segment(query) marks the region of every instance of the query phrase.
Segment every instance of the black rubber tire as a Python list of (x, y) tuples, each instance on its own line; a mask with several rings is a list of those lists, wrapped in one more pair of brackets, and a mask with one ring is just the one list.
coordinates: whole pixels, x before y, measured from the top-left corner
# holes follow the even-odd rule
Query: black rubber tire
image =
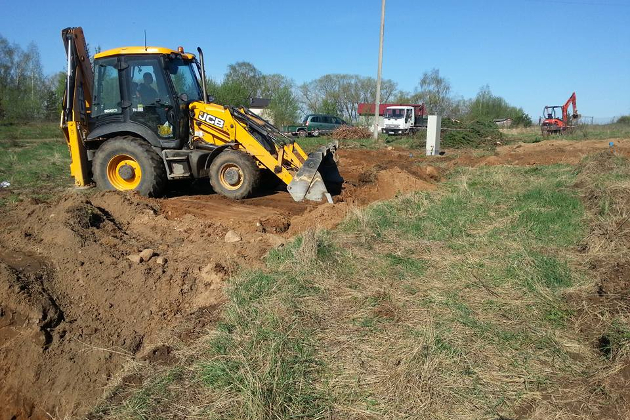
[(308, 136), (308, 132), (305, 130), (298, 130), (297, 135), (298, 133), (298, 137), (303, 138), (307, 137)]
[[(209, 177), (212, 188), (217, 193), (232, 199), (243, 199), (249, 197), (259, 184), (261, 175), (260, 170), (257, 166), (253, 158), (247, 153), (230, 149), (226, 149), (217, 156), (212, 162), (209, 168)], [(224, 186), (221, 181), (221, 172), (225, 165), (232, 165), (238, 167), (242, 175), (242, 182), (236, 189), (230, 189)]]
[(139, 165), (142, 173), (139, 185), (134, 190), (144, 196), (153, 197), (158, 197), (162, 195), (166, 187), (167, 181), (166, 169), (163, 160), (154, 150), (149, 143), (141, 139), (129, 136), (119, 136), (108, 140), (100, 146), (96, 152), (92, 165), (93, 176), (98, 188), (105, 190), (115, 190), (117, 189), (110, 181), (107, 174), (107, 166), (111, 159), (118, 155), (122, 154), (131, 156)]

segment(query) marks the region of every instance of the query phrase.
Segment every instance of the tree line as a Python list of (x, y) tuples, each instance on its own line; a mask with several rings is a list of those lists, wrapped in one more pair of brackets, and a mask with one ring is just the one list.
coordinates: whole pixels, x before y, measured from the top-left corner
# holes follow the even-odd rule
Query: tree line
[[(229, 65), (221, 80), (207, 80), (208, 92), (215, 102), (226, 105), (249, 106), (251, 98), (258, 97), (272, 99), (267, 112), (277, 126), (290, 124), (298, 121), (300, 116), (310, 113), (322, 113), (335, 115), (355, 124), (359, 120), (358, 104), (373, 102), (376, 95), (376, 78), (353, 74), (327, 74), (305, 83), (297, 84), (291, 79), (281, 74), (264, 74), (250, 62), (238, 62)], [(44, 75), (37, 46), (32, 42), (25, 50), (0, 35), (0, 123), (42, 120), (54, 121), (59, 118), (64, 88), (65, 72), (61, 71), (49, 76)], [(504, 99), (493, 94), (488, 85), (482, 87), (475, 98), (465, 99), (455, 95), (448, 80), (436, 68), (423, 73), (413, 93), (398, 89), (397, 83), (390, 79), (382, 79), (381, 92), (382, 103), (425, 103), (429, 112), (460, 120), (489, 120), (510, 117), (515, 125), (531, 126), (531, 119), (522, 109), (511, 105)]]
[[(328, 74), (311, 81), (298, 85), (292, 80), (280, 74), (265, 75), (249, 62), (238, 62), (229, 66), (221, 81), (208, 80), (209, 94), (219, 103), (240, 106), (247, 106), (251, 97), (263, 97), (272, 99), (269, 111), (276, 125), (283, 125), (295, 122), (299, 116), (309, 113), (321, 113), (334, 115), (355, 123), (359, 120), (358, 107), (359, 103), (372, 103), (376, 95), (376, 78), (350, 74)], [(528, 126), (532, 124), (531, 118), (521, 108), (510, 105), (504, 98), (492, 94), (489, 85), (482, 86), (475, 98), (465, 99), (454, 95), (449, 81), (440, 75), (439, 70), (433, 69), (423, 74), (414, 92), (406, 92), (398, 89), (396, 82), (390, 79), (381, 80), (381, 103), (424, 103), (430, 113), (434, 113), (455, 119), (487, 121), (503, 118), (511, 118), (514, 125)]]
[(31, 43), (24, 49), (15, 43), (11, 43), (5, 38), (0, 35), (0, 122), (28, 121), (39, 120), (54, 120), (59, 118), (65, 79), (65, 75), (62, 71), (46, 77), (43, 73), (39, 51), (35, 44)]

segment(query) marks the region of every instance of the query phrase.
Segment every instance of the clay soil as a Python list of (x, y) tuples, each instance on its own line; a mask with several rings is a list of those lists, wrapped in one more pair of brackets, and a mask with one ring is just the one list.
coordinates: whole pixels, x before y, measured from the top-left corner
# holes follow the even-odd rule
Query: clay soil
[[(42, 419), (80, 417), (88, 412), (105, 392), (121, 380), (122, 367), (131, 363), (172, 363), (171, 344), (192, 341), (210, 328), (219, 315), (225, 280), (242, 267), (262, 267), (261, 258), (273, 247), (281, 246), (289, 238), (308, 229), (332, 228), (342, 221), (351, 209), (413, 191), (435, 189), (443, 173), (451, 167), (504, 164), (526, 165), (556, 163), (577, 163), (584, 155), (608, 148), (608, 140), (576, 142), (554, 141), (498, 148), (495, 156), (424, 158), (418, 151), (341, 149), (339, 167), (345, 181), (341, 195), (334, 196), (334, 204), (294, 203), (286, 191), (265, 191), (255, 198), (236, 202), (217, 196), (204, 186), (177, 185), (169, 198), (149, 199), (132, 194), (71, 190), (47, 203), (26, 202), (0, 211), (0, 407), (0, 420)], [(127, 257), (152, 248), (154, 255), (149, 261), (135, 262)], [(630, 140), (618, 140), (615, 147), (623, 153), (630, 154)], [(232, 229), (242, 240), (226, 243), (225, 234)]]

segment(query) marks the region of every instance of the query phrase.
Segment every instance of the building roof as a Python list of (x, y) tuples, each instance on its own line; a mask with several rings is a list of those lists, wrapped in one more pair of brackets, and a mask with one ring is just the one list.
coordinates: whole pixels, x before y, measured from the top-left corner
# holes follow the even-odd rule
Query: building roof
[(270, 103), (270, 99), (262, 98), (251, 98), (250, 101), (250, 108), (266, 108)]

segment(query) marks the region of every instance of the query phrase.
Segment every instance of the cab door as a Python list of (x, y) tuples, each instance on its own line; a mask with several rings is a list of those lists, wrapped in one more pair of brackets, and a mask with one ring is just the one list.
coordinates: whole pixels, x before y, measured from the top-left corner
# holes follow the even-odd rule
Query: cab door
[(127, 96), (130, 103), (130, 120), (149, 128), (162, 141), (167, 141), (177, 139), (180, 131), (178, 121), (180, 112), (176, 97), (172, 93), (172, 87), (165, 73), (163, 57), (157, 56), (139, 56), (126, 56), (126, 80)]
[(411, 109), (406, 109), (405, 114), (405, 123), (404, 128), (407, 129), (413, 126), (413, 110)]

